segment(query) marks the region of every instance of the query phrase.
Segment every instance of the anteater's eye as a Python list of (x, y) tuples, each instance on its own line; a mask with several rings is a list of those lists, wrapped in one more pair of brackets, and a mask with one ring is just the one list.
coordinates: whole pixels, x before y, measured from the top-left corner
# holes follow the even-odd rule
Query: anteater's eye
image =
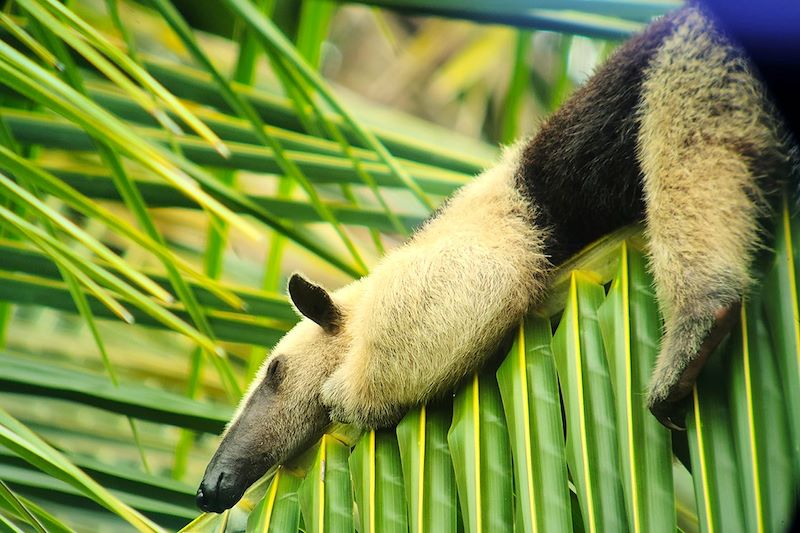
[(284, 375), (284, 362), (282, 357), (275, 357), (270, 363), (267, 369), (265, 379), (267, 383), (273, 390), (277, 388), (283, 379)]

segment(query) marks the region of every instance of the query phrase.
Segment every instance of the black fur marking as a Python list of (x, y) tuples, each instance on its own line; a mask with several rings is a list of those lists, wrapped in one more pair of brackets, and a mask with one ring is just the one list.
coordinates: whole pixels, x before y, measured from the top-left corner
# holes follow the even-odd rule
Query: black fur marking
[(636, 153), (638, 126), (637, 113), (645, 71), (661, 44), (673, 32), (677, 11), (653, 23), (641, 34), (624, 43), (569, 100), (543, 124), (539, 132), (524, 149), (518, 173), (519, 185), (539, 209), (537, 225), (551, 228), (552, 234), (547, 251), (553, 263), (558, 263), (604, 234), (643, 218), (642, 176)]
[(298, 274), (292, 274), (288, 286), (288, 290), (292, 301), (299, 312), (322, 327), (325, 332), (331, 334), (337, 333), (341, 324), (342, 314), (325, 289), (310, 282)]

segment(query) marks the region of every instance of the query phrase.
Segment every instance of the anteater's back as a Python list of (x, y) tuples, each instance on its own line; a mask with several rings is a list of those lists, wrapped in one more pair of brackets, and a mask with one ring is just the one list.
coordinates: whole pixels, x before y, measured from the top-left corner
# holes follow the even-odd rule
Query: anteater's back
[[(521, 183), (541, 209), (539, 223), (555, 229), (551, 253), (557, 262), (604, 234), (624, 225), (643, 218), (645, 205), (643, 198), (643, 167), (655, 168), (664, 164), (652, 159), (685, 145), (723, 144), (745, 156), (754, 175), (761, 176), (776, 163), (777, 135), (775, 122), (761, 87), (741, 52), (729, 43), (697, 7), (689, 6), (666, 15), (620, 47), (609, 59), (564, 105), (547, 120), (525, 149), (519, 172)], [(660, 138), (660, 147), (654, 151), (652, 138)], [(651, 145), (645, 155), (641, 149), (643, 140)]]

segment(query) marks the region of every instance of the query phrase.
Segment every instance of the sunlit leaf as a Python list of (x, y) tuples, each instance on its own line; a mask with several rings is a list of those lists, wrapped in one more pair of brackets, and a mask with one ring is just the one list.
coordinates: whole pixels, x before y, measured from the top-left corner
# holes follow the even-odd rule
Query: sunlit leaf
[(352, 507), (352, 492), (348, 462), (349, 449), (335, 438), (329, 435), (323, 435), (319, 445), (314, 463), (299, 488), (299, 499), (306, 529), (310, 533), (334, 533), (354, 531), (354, 525)]
[(694, 484), (697, 502), (700, 530), (705, 532), (722, 531), (747, 531), (743, 508), (742, 493), (738, 483), (739, 475), (732, 429), (730, 423), (728, 399), (726, 387), (720, 387), (718, 376), (723, 375), (725, 350), (724, 346), (711, 355), (691, 395), (692, 407), (686, 419)]
[(456, 532), (459, 524), (459, 518), (456, 484), (447, 439), (447, 434), (451, 421), (451, 415), (449, 405), (423, 407), (410, 411), (398, 425), (396, 429), (400, 453), (408, 510), (409, 531), (413, 533), (422, 533), (427, 531)]
[(453, 407), (453, 420), (447, 436), (457, 483), (463, 521), (466, 531), (477, 533), (487, 530), (496, 531), (513, 529), (512, 485), (513, 478), (507, 474), (511, 471), (511, 454), (499, 390), (494, 376), (489, 374), (479, 378), (476, 373), (455, 396)]
[(363, 533), (394, 532), (402, 533), (408, 530), (403, 476), (397, 439), (393, 431), (374, 430), (364, 434), (353, 449), (350, 458), (350, 469), (354, 484), (355, 502), (358, 507), (359, 531)]
[(774, 531), (787, 530), (790, 526), (790, 519), (795, 503), (794, 492), (796, 488), (792, 469), (791, 440), (781, 385), (761, 307), (760, 294), (755, 296), (742, 307), (740, 328), (731, 338), (728, 355), (731, 359), (730, 402), (732, 426), (737, 453), (744, 508), (746, 531)]
[(647, 408), (644, 395), (658, 352), (661, 325), (651, 277), (646, 269), (644, 255), (624, 241), (620, 249), (619, 267), (606, 299), (598, 311), (614, 394), (617, 420), (617, 438), (628, 522), (632, 531), (675, 531), (675, 508), (673, 502), (671, 442), (669, 431), (658, 423)]
[(255, 533), (279, 533), (298, 530), (300, 523), (300, 509), (297, 492), (300, 485), (301, 479), (280, 467), (276, 472), (268, 488), (265, 496), (249, 515), (247, 526), (247, 531)]
[(598, 310), (604, 295), (603, 287), (586, 274), (575, 271), (571, 277), (569, 299), (552, 343), (564, 402), (567, 424), (567, 459), (576, 488), (586, 531), (590, 532), (627, 529), (617, 447), (614, 399), (606, 358), (603, 347), (598, 315)]
[(549, 321), (538, 317), (529, 317), (519, 329), (513, 347), (496, 373), (505, 412), (513, 458), (515, 481), (517, 531), (572, 531), (571, 509), (560, 397), (554, 359), (550, 348), (552, 336)]

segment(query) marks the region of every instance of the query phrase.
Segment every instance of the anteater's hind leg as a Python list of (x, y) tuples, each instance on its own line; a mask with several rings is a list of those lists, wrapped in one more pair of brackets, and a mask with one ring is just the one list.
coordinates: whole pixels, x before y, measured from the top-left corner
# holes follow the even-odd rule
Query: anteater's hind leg
[(660, 353), (652, 376), (648, 401), (652, 411), (665, 425), (674, 426), (670, 418), (678, 403), (690, 392), (706, 358), (736, 322), (739, 306), (751, 283), (750, 266), (753, 253), (758, 241), (758, 204), (751, 189), (754, 180), (747, 167), (736, 154), (723, 148), (705, 146), (698, 155), (680, 158), (658, 173), (647, 173), (645, 181), (647, 223), (650, 245), (650, 259), (657, 295), (665, 321)]
[(723, 44), (696, 13), (689, 10), (686, 19), (655, 57), (643, 86), (639, 146), (639, 157), (643, 172), (651, 266), (665, 323), (660, 353), (652, 377), (648, 400), (651, 411), (666, 425), (674, 427), (676, 406), (690, 391), (707, 356), (736, 322), (740, 303), (751, 283), (750, 266), (760, 238), (757, 220), (764, 206), (763, 181), (758, 176), (761, 166), (777, 148), (775, 131), (765, 110), (763, 91), (734, 50)]

